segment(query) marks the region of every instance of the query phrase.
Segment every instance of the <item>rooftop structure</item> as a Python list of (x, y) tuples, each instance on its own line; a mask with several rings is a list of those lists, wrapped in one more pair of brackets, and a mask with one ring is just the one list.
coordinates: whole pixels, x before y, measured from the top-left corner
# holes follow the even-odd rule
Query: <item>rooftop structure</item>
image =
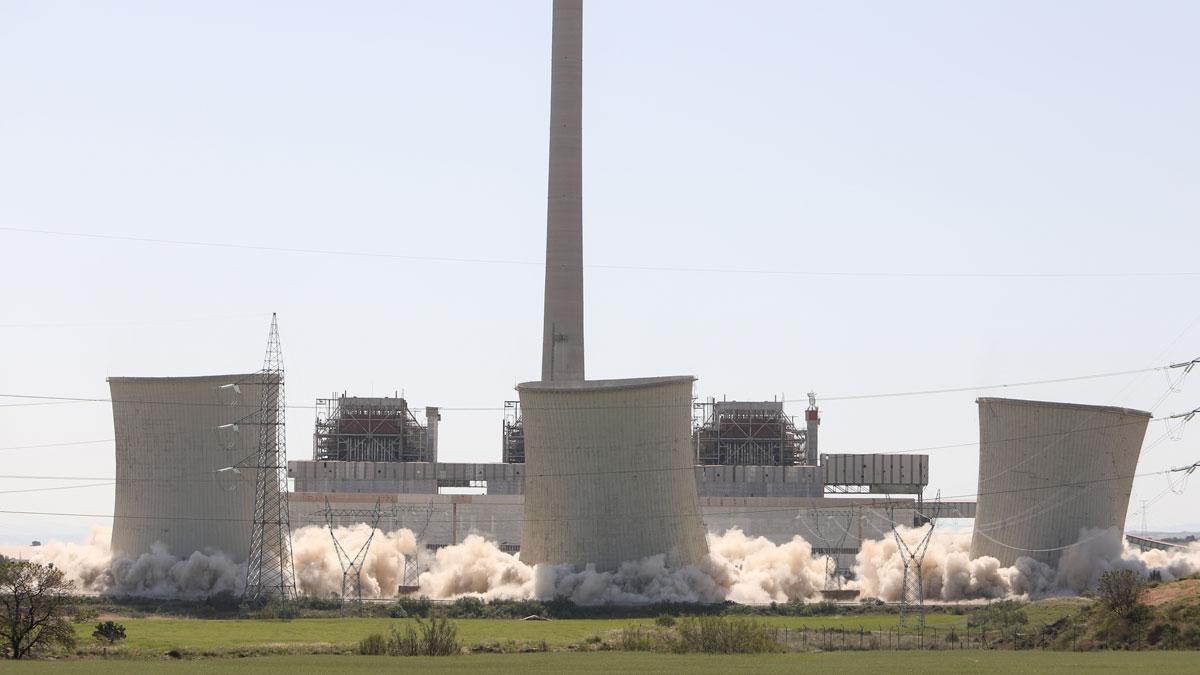
[(366, 461), (425, 462), (436, 461), (436, 433), (439, 416), (437, 408), (426, 408), (427, 425), (421, 425), (403, 397), (356, 397), (343, 395), (337, 398), (317, 399), (313, 456), (315, 460), (334, 461)]
[(693, 433), (696, 463), (703, 465), (742, 465), (787, 466), (812, 464), (808, 456), (806, 440), (807, 431), (796, 427), (793, 418), (785, 414), (782, 403), (777, 401), (752, 402), (734, 401), (709, 401), (694, 404), (697, 415)]

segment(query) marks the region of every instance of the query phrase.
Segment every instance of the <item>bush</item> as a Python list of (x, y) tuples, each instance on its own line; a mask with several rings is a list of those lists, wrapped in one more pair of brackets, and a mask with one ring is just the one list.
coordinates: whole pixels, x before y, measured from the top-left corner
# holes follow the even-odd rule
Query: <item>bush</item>
[(417, 598), (399, 598), (393, 606), (389, 608), (389, 614), (394, 618), (419, 617), (425, 617), (429, 616), (432, 605), (431, 601), (426, 597), (421, 597)]
[(1029, 623), (1028, 616), (1018, 603), (1011, 601), (1001, 601), (991, 603), (972, 612), (968, 615), (967, 626), (975, 628), (999, 630), (1005, 633), (1010, 633)]
[(671, 627), (675, 626), (676, 622), (675, 618), (669, 615), (659, 615), (655, 620), (656, 625), (663, 627)]
[(388, 637), (378, 633), (368, 635), (359, 642), (358, 653), (366, 655), (415, 656), (447, 656), (461, 654), (462, 644), (458, 637), (458, 625), (443, 616), (434, 616), (428, 622), (418, 618), (412, 623), (407, 624), (402, 632), (394, 626), (390, 627)]
[(379, 656), (388, 654), (388, 640), (382, 633), (373, 633), (362, 639), (358, 645), (358, 654), (362, 655)]
[(1141, 594), (1145, 585), (1145, 581), (1141, 575), (1131, 570), (1110, 570), (1100, 575), (1097, 591), (1099, 599), (1103, 606), (1111, 612), (1118, 615), (1123, 615), (1131, 611), (1138, 605)]
[(689, 617), (681, 620), (677, 627), (678, 640), (673, 651), (679, 653), (759, 653), (784, 651), (783, 645), (776, 639), (776, 630), (761, 622), (753, 619), (736, 617)]
[(448, 607), (448, 616), (455, 618), (485, 618), (485, 610), (487, 606), (480, 598), (471, 596), (465, 596), (457, 599)]
[(111, 645), (126, 638), (125, 626), (110, 620), (98, 623), (92, 635), (96, 640), (105, 641)]
[(954, 628), (950, 628), (945, 636), (944, 641), (948, 643), (959, 643), (959, 636)]
[(656, 630), (643, 625), (626, 626), (620, 633), (618, 641), (619, 649), (626, 651), (667, 651), (670, 643)]

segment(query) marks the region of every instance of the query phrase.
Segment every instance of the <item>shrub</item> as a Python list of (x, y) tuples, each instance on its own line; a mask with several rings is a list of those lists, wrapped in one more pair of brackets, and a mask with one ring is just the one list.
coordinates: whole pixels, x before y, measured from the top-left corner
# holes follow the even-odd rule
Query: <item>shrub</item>
[(389, 610), (389, 614), (394, 618), (417, 617), (425, 617), (429, 616), (431, 610), (432, 604), (427, 597), (420, 597), (418, 598), (401, 598), (397, 599), (395, 604)]
[(485, 612), (485, 604), (480, 598), (471, 596), (465, 596), (457, 599), (448, 607), (448, 616), (456, 618), (484, 618)]
[(623, 628), (619, 636), (618, 645), (621, 650), (628, 651), (665, 651), (668, 645), (662, 638), (657, 631), (642, 625), (634, 625)]
[(968, 615), (967, 626), (975, 628), (998, 630), (1007, 635), (1013, 634), (1022, 626), (1028, 624), (1028, 616), (1018, 603), (1011, 601), (1000, 601), (991, 603), (972, 612)]
[(734, 617), (688, 617), (681, 620), (677, 627), (678, 638), (674, 651), (681, 653), (759, 653), (783, 651), (783, 646), (777, 639), (775, 630), (760, 621), (748, 618)]
[(1100, 575), (1097, 591), (1099, 599), (1105, 608), (1117, 615), (1123, 615), (1134, 609), (1138, 604), (1145, 582), (1141, 575), (1131, 570), (1110, 570)]
[(363, 655), (379, 656), (388, 654), (388, 640), (382, 633), (373, 633), (362, 639), (358, 645), (358, 654)]
[(96, 640), (104, 641), (111, 645), (126, 638), (125, 626), (110, 620), (98, 623), (92, 635)]
[(959, 636), (954, 628), (950, 628), (945, 636), (944, 641), (948, 643), (955, 643), (959, 642)]
[(673, 627), (676, 623), (675, 618), (669, 615), (659, 615), (655, 620), (656, 625), (663, 627)]
[[(427, 621), (417, 618), (414, 623), (410, 623), (401, 631), (392, 626), (382, 653), (394, 656), (447, 656), (460, 654), (462, 650), (462, 644), (458, 637), (458, 628), (456, 624), (443, 616), (435, 616)], [(376, 635), (372, 635), (360, 642), (360, 654), (365, 645), (373, 650), (379, 647), (375, 642)], [(383, 635), (378, 635), (378, 639), (383, 639)], [(371, 640), (370, 646), (365, 644)]]

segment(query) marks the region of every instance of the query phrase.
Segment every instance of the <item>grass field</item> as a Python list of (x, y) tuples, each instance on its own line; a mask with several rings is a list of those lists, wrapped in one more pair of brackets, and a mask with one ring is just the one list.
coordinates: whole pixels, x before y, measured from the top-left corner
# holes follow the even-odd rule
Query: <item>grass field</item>
[[(178, 649), (189, 652), (223, 650), (249, 646), (317, 644), (351, 645), (373, 632), (386, 632), (389, 626), (403, 627), (411, 619), (367, 618), (319, 618), (284, 621), (272, 620), (206, 620), (165, 618), (118, 619), (125, 626), (128, 638), (122, 645), (128, 650), (159, 650)], [(578, 643), (590, 636), (618, 630), (628, 625), (653, 623), (651, 619), (574, 619), (550, 621), (524, 621), (508, 619), (458, 619), (460, 637), (466, 646), (512, 640), (522, 643), (545, 642), (552, 647)], [(759, 617), (768, 625), (791, 629), (841, 628), (857, 631), (861, 625), (867, 631), (895, 628), (900, 624), (896, 614), (863, 615), (808, 617)], [(927, 617), (927, 626), (940, 631), (953, 627), (961, 630), (966, 624), (966, 615), (935, 614)], [(75, 627), (81, 643), (92, 643), (92, 623)]]
[(921, 671), (930, 675), (956, 673), (1037, 673), (1055, 671), (1124, 672), (1139, 670), (1163, 673), (1196, 671), (1197, 657), (1194, 652), (1093, 652), (1089, 653), (985, 651), (945, 652), (880, 652), (876, 651), (736, 656), (674, 655), (617, 652), (514, 654), (491, 654), (444, 658), (416, 657), (296, 656), (198, 660), (190, 661), (101, 659), (0, 663), (0, 672), (45, 673), (88, 673), (130, 675), (141, 673), (279, 673), (298, 675), (335, 672), (363, 673), (402, 669), (423, 672), (621, 673), (634, 672), (685, 672), (690, 674), (744, 672), (766, 673), (835, 672), (842, 675)]

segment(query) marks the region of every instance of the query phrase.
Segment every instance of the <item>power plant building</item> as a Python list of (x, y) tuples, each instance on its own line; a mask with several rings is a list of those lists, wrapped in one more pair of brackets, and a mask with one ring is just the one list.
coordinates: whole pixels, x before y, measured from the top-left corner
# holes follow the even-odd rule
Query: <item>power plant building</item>
[(254, 502), (255, 468), (229, 468), (252, 463), (259, 444), (259, 421), (262, 390), (262, 374), (235, 374), (193, 377), (109, 377), (115, 433), (115, 505), (111, 547), (116, 556), (135, 557), (162, 545), (175, 557), (186, 557), (195, 552), (222, 552), (238, 563), (248, 558)]
[(1022, 556), (1055, 566), (1065, 550), (1078, 542), (1084, 529), (1113, 529), (1123, 534), (1127, 509), (1140, 452), (1151, 413), (1124, 408), (983, 397), (978, 402), (980, 437), (979, 483), (976, 518), (970, 557), (993, 556), (1004, 566), (1012, 565)]

